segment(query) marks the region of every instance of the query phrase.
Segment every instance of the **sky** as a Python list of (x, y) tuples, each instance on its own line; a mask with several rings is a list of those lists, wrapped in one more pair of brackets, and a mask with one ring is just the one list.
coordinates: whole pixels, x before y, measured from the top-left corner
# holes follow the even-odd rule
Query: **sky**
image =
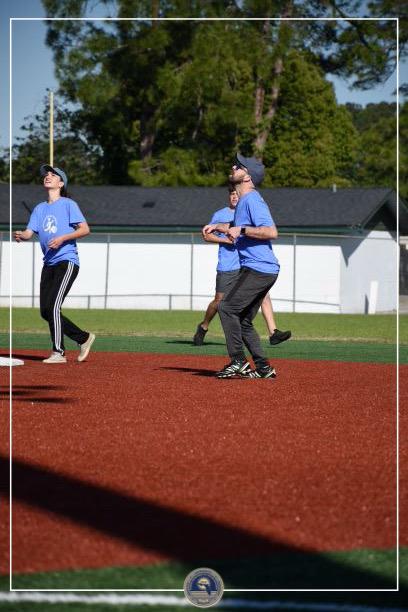
[[(52, 52), (45, 44), (46, 30), (45, 24), (41, 19), (37, 20), (12, 21), (12, 139), (24, 135), (20, 128), (24, 123), (25, 118), (41, 111), (48, 89), (56, 90), (58, 85), (54, 72)], [(41, 0), (0, 0), (0, 81), (3, 85), (9, 82), (9, 45), (10, 17), (29, 18), (41, 18), (45, 16)], [(328, 79), (333, 82), (338, 103), (352, 102), (363, 105), (384, 101), (395, 102), (396, 72), (386, 83), (368, 91), (351, 90), (348, 83), (332, 76)], [(3, 86), (0, 90), (0, 147), (9, 147), (9, 87)], [(95, 1), (92, 12), (87, 15), (97, 17), (106, 16), (105, 10)], [(408, 82), (408, 65), (400, 65), (400, 82)]]

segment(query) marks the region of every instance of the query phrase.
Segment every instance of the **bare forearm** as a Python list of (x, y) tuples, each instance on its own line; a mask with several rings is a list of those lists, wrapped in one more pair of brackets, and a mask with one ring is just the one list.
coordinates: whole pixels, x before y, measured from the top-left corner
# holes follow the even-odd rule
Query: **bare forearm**
[(80, 226), (72, 232), (68, 234), (61, 236), (64, 242), (67, 241), (72, 240), (76, 240), (85, 236), (89, 234), (90, 232), (89, 226), (86, 224), (81, 224), (81, 226)]
[(206, 237), (213, 234), (216, 232), (225, 233), (229, 230), (230, 226), (230, 223), (220, 223), (216, 224), (211, 224), (207, 225), (202, 228), (202, 235), (205, 241), (208, 238)]
[(209, 242), (217, 244), (227, 244), (231, 245), (231, 240), (228, 239), (224, 237), (220, 237), (214, 234), (205, 234), (204, 239), (207, 242)]
[(267, 226), (257, 227), (247, 226), (245, 230), (245, 235), (250, 238), (261, 240), (267, 240), (276, 239), (278, 236), (278, 232), (276, 226)]
[(216, 231), (224, 233), (230, 228), (230, 223), (218, 223), (216, 226)]
[(59, 249), (63, 243), (72, 240), (76, 240), (85, 236), (89, 234), (90, 232), (89, 226), (85, 223), (80, 223), (77, 227), (73, 232), (53, 238), (48, 242), (48, 246), (53, 249)]

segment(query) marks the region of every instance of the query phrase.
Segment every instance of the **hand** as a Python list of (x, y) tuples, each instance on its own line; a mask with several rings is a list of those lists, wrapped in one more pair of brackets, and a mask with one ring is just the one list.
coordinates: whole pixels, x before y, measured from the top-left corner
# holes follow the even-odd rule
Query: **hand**
[(215, 232), (217, 227), (217, 224), (211, 224), (207, 225), (202, 228), (202, 233), (204, 237), (207, 234)]
[(52, 249), (57, 249), (61, 246), (64, 241), (64, 237), (63, 236), (59, 236), (52, 239), (48, 242), (48, 246)]
[(227, 230), (226, 235), (231, 241), (231, 242), (235, 242), (236, 239), (240, 236), (241, 230), (241, 226), (233, 226), (235, 227), (231, 227)]
[(17, 243), (18, 242), (23, 241), (24, 239), (22, 235), (23, 233), (23, 231), (19, 230), (14, 232), (14, 237)]

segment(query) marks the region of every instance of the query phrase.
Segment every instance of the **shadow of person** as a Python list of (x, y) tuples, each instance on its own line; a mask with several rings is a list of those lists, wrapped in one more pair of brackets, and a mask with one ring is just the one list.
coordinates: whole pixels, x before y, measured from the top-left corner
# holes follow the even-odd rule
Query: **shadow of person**
[[(268, 538), (256, 533), (206, 517), (129, 495), (19, 460), (12, 460), (13, 500), (49, 513), (64, 520), (69, 520), (125, 542), (127, 546), (136, 546), (152, 550), (184, 564), (186, 572), (201, 566), (210, 566), (221, 574), (228, 588), (249, 589), (370, 589), (395, 588), (395, 578), (337, 561), (326, 554), (300, 549), (279, 540)], [(3, 494), (8, 496), (9, 459), (3, 455), (0, 459), (0, 476)], [(76, 564), (80, 568), (82, 551), (79, 549)], [(19, 545), (27, 545), (27, 555), (29, 548), (29, 541)], [(104, 585), (113, 590), (117, 585)], [(13, 581), (18, 587), (18, 575)]]

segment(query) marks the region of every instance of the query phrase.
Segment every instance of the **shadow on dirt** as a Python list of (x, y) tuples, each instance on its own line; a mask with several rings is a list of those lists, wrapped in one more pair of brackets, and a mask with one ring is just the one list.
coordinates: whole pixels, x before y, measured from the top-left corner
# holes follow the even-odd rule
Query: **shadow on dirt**
[(174, 366), (174, 367), (170, 366), (166, 367), (164, 366), (159, 368), (161, 370), (172, 371), (176, 371), (190, 373), (194, 375), (206, 377), (215, 377), (215, 370), (210, 370), (201, 368), (179, 367)]
[[(21, 354), (13, 353), (11, 358), (21, 359), (25, 361), (41, 361), (47, 357), (49, 356), (49, 352), (47, 353), (45, 352), (43, 356), (26, 354), (27, 353)], [(0, 353), (0, 356), (9, 358), (9, 354), (7, 353)]]
[[(43, 468), (15, 459), (12, 464), (13, 500), (52, 514), (63, 520), (69, 520), (125, 542), (127, 546), (135, 546), (155, 551), (184, 564), (188, 570), (203, 566), (209, 566), (220, 572), (228, 588), (257, 589), (395, 589), (395, 582), (376, 573), (342, 563), (326, 555), (311, 551), (298, 549), (278, 540), (269, 539), (244, 529), (163, 505), (150, 502)], [(9, 460), (6, 456), (0, 456), (0, 472), (3, 494), (8, 497)], [(30, 542), (20, 542), (20, 546), (27, 546), (26, 554), (29, 555)], [(81, 566), (81, 549), (77, 560), (73, 560), (74, 565)], [(19, 555), (25, 554), (21, 549)], [(116, 585), (105, 585), (112, 588)]]

